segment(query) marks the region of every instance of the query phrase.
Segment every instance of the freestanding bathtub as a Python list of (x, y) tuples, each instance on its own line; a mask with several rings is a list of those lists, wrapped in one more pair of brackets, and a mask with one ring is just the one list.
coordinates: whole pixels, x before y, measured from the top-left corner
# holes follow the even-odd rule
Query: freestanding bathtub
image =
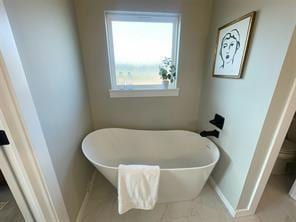
[(82, 147), (83, 152), (87, 159), (117, 188), (117, 182), (118, 164), (124, 164), (159, 165), (161, 169), (160, 178), (158, 200), (159, 203), (189, 200), (194, 199), (201, 191), (220, 156), (219, 151), (215, 144), (208, 139), (202, 137), (198, 134), (192, 132), (179, 130), (165, 131), (156, 131), (136, 130), (112, 128), (98, 130), (91, 133), (83, 140)]

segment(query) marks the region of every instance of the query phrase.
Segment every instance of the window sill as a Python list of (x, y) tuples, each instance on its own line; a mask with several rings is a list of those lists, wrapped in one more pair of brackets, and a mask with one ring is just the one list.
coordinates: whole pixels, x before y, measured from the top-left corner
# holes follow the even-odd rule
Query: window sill
[(109, 90), (110, 96), (112, 98), (117, 98), (136, 97), (164, 97), (175, 96), (179, 96), (179, 88), (175, 88), (177, 89), (155, 89), (137, 90)]

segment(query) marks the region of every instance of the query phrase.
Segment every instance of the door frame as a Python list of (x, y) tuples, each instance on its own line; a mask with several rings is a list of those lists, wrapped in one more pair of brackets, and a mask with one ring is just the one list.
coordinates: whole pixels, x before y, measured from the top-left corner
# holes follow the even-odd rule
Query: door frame
[[(12, 168), (22, 168), (20, 159), (18, 155), (15, 151), (16, 149), (15, 144), (12, 138), (8, 125), (0, 108), (0, 129), (5, 131), (6, 134), (9, 139), (10, 144), (8, 145), (1, 146), (0, 151), (0, 168), (4, 176), (10, 190), (22, 214), (25, 221), (34, 221), (34, 218), (43, 219), (38, 207), (31, 208), (31, 206), (36, 206), (35, 198), (27, 199), (24, 195), (23, 190), (28, 190), (25, 192), (31, 193), (31, 187), (27, 187), (27, 183), (24, 183), (25, 179), (25, 175), (23, 175), (21, 170)], [(12, 165), (9, 163), (15, 163)], [(30, 194), (31, 197), (34, 194)], [(37, 211), (33, 213), (32, 211)]]
[[(8, 160), (15, 177), (30, 208), (34, 218), (38, 221), (69, 221), (69, 216), (65, 205), (60, 187), (51, 159), (38, 116), (28, 84), (15, 41), (3, 1), (4, 0), (0, 0), (0, 72), (0, 108), (6, 123), (6, 129), (10, 140), (13, 141), (12, 146), (5, 146), (3, 149), (16, 158), (15, 161)], [(18, 204), (23, 201), (17, 200)], [(20, 208), (25, 207), (22, 203)]]

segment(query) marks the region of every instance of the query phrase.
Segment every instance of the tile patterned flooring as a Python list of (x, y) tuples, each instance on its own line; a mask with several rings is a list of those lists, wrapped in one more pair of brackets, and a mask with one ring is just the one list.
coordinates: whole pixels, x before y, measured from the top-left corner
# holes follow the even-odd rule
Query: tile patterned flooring
[(23, 217), (11, 192), (7, 185), (1, 185), (0, 188), (0, 202), (7, 202), (4, 207), (0, 210), (0, 222), (23, 222), (25, 221)]
[(263, 196), (257, 209), (257, 213), (262, 222), (296, 222), (296, 201), (291, 198), (288, 194), (291, 187), (295, 179), (295, 174), (294, 176), (280, 175), (273, 175), (269, 180), (268, 184), (264, 192)]
[(157, 204), (154, 210), (150, 211), (138, 210), (132, 210), (122, 215), (117, 214), (117, 196), (116, 191), (101, 175), (97, 174), (95, 182), (89, 201), (86, 206), (86, 210), (83, 216), (83, 222), (296, 222), (296, 203), (288, 197), (288, 186), (282, 181), (287, 178), (277, 177), (272, 177), (266, 189), (256, 215), (247, 217), (235, 218), (231, 217), (218, 197), (211, 187), (207, 184), (197, 198), (191, 201), (187, 201), (165, 204)]

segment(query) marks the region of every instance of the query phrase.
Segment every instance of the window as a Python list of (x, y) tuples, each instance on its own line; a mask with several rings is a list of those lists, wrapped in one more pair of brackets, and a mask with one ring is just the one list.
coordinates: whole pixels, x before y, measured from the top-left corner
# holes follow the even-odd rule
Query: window
[[(169, 89), (165, 90), (162, 84), (162, 80), (159, 74), (159, 68), (162, 62), (166, 58), (170, 58), (177, 68), (178, 56), (180, 14), (162, 13), (130, 12), (108, 11), (105, 14), (109, 61), (111, 82), (111, 88), (110, 93), (111, 97), (118, 93), (123, 96), (138, 96), (140, 91), (143, 96), (156, 95), (160, 94), (164, 96), (176, 95), (177, 72), (175, 81), (169, 85)], [(123, 91), (128, 91), (127, 93)]]

